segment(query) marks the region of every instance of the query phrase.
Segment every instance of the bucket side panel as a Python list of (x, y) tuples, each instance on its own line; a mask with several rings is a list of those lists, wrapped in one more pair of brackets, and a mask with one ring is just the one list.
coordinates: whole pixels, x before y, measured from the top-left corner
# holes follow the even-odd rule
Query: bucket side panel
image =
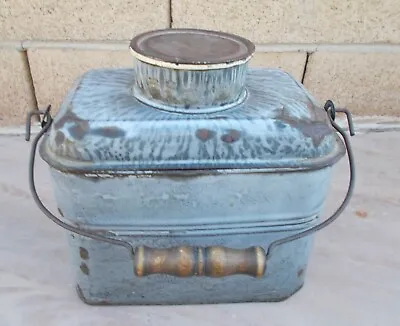
[(331, 167), (310, 172), (297, 172), (278, 174), (255, 173), (251, 174), (232, 174), (191, 177), (164, 177), (160, 176), (144, 177), (129, 176), (119, 177), (86, 177), (82, 175), (68, 174), (52, 169), (56, 200), (66, 219), (90, 226), (111, 227), (163, 225), (167, 226), (182, 225), (196, 225), (249, 222), (271, 222), (271, 225), (301, 222), (305, 219), (318, 215), (322, 208), (327, 195), (331, 174)]
[[(265, 275), (259, 279), (248, 276), (238, 275), (220, 278), (198, 277), (181, 278), (165, 275), (152, 275), (144, 277), (136, 277), (133, 271), (134, 265), (128, 251), (124, 248), (114, 246), (73, 235), (70, 239), (71, 249), (78, 288), (81, 299), (90, 304), (201, 304), (239, 302), (282, 301), (296, 292), (302, 287), (304, 280), (313, 239), (311, 236), (277, 247), (268, 263)], [(144, 245), (156, 248), (167, 248), (181, 245), (200, 246), (217, 245), (240, 249), (252, 246), (262, 246), (266, 249), (270, 242), (294, 232), (286, 232), (283, 227), (282, 232), (271, 232), (256, 234), (246, 234), (232, 236), (172, 237), (127, 237), (135, 246)]]

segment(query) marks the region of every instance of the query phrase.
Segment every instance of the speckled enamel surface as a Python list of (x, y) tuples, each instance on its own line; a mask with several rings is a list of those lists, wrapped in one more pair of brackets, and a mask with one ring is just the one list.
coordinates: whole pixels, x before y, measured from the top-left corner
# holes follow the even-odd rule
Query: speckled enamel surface
[(158, 67), (136, 60), (135, 65), (135, 81), (133, 85), (134, 96), (144, 103), (170, 112), (193, 113), (204, 113), (217, 112), (237, 105), (243, 102), (247, 95), (244, 85), (247, 75), (247, 63), (232, 67), (210, 70), (181, 70)]
[(43, 145), (41, 151), (42, 156), (50, 165), (66, 170), (119, 170), (250, 168), (315, 168), (331, 165), (344, 154), (344, 147), (331, 126), (323, 109), (319, 107), (305, 89), (289, 75), (283, 71), (271, 69), (249, 69), (245, 85), (248, 95), (244, 102), (236, 107), (213, 113), (199, 114), (173, 113), (147, 106), (135, 98), (132, 93), (132, 87), (135, 81), (135, 73), (133, 69), (102, 69), (90, 71), (77, 81), (69, 93), (55, 118), (49, 135)]

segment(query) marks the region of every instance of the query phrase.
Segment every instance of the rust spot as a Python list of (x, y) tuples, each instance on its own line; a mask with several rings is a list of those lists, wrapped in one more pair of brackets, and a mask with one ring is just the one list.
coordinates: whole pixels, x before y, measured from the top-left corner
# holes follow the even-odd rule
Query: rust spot
[(304, 269), (302, 268), (298, 270), (297, 275), (298, 278), (302, 277), (304, 274)]
[[(328, 135), (332, 133), (332, 130), (329, 124), (324, 121), (319, 120), (323, 118), (319, 111), (318, 117), (315, 113), (314, 115), (317, 121), (310, 121), (306, 120), (296, 119), (286, 113), (285, 107), (282, 107), (281, 112), (277, 115), (276, 120), (276, 124), (281, 124), (285, 123), (293, 128), (298, 130), (305, 136), (310, 138), (315, 146), (319, 146), (323, 139)], [(323, 112), (323, 114), (327, 114)]]
[[(71, 122), (73, 123), (69, 130), (73, 138), (78, 139), (78, 140), (82, 139), (89, 130), (89, 126), (88, 121), (79, 118), (76, 114), (71, 111), (73, 108), (69, 107), (66, 113), (57, 120), (54, 124), (56, 130), (62, 129), (66, 123)], [(56, 134), (56, 142), (59, 146), (65, 139), (65, 135), (61, 132)]]
[(85, 260), (87, 260), (89, 258), (89, 254), (87, 250), (88, 249), (86, 249), (82, 247), (79, 248), (80, 256), (81, 258)]
[(222, 135), (221, 139), (222, 141), (227, 143), (231, 143), (235, 142), (240, 139), (240, 132), (236, 130), (229, 130), (227, 134)]
[(322, 122), (329, 123), (329, 119), (325, 110), (326, 109), (320, 108), (322, 107), (317, 107), (313, 105), (314, 115), (316, 121)]
[(331, 129), (326, 123), (320, 122), (307, 123), (303, 122), (298, 122), (297, 127), (306, 137), (310, 137), (311, 138), (314, 145), (314, 146), (318, 146), (327, 135), (331, 134)]
[(160, 90), (158, 88), (154, 87), (149, 87), (148, 89), (150, 94), (153, 98), (158, 100), (162, 100), (162, 96)]
[(83, 139), (86, 134), (87, 134), (89, 130), (89, 126), (87, 121), (83, 121), (76, 123), (72, 126), (69, 129), (70, 132), (72, 137), (78, 140), (79, 140)]
[(357, 217), (361, 218), (365, 218), (369, 215), (368, 214), (366, 211), (361, 210), (357, 210), (355, 213)]
[(80, 266), (80, 270), (81, 270), (83, 274), (88, 275), (89, 275), (89, 270), (88, 266), (84, 263), (83, 262)]
[(63, 127), (65, 123), (70, 122), (75, 122), (75, 123), (83, 121), (82, 119), (75, 115), (75, 113), (71, 112), (72, 108), (70, 107), (66, 113), (66, 114), (61, 117), (54, 125), (56, 129), (59, 129)]
[(329, 122), (325, 109), (317, 106), (308, 98), (309, 99), (303, 102), (307, 108), (314, 120), (320, 122)]
[(206, 129), (199, 129), (196, 131), (196, 135), (200, 140), (205, 141), (206, 141), (212, 138), (215, 134), (213, 131)]
[(64, 217), (64, 215), (61, 209), (59, 207), (57, 208), (59, 213), (62, 217)]
[(124, 130), (117, 127), (111, 126), (109, 127), (105, 127), (92, 129), (91, 132), (92, 134), (102, 136), (109, 138), (115, 138), (124, 137), (126, 133), (125, 132)]
[(65, 140), (65, 136), (63, 132), (59, 131), (58, 130), (55, 137), (55, 141), (56, 145), (60, 146), (64, 141)]

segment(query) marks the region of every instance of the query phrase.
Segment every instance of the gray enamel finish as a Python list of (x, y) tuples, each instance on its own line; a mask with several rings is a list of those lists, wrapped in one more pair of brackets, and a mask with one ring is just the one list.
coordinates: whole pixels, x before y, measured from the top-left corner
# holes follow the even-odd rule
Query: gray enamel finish
[(306, 223), (319, 214), (328, 192), (332, 168), (328, 168), (307, 172), (296, 172), (280, 174), (266, 173), (238, 173), (190, 177), (162, 176), (137, 177), (133, 175), (118, 177), (107, 175), (85, 176), (61, 172), (52, 168), (51, 173), (58, 204), (63, 213), (71, 222), (96, 228), (106, 228), (121, 230), (134, 227), (142, 232), (155, 232), (161, 235), (173, 231), (175, 236), (200, 229), (218, 229), (238, 227), (245, 228), (258, 228), (282, 225), (288, 228), (301, 223)]
[(247, 73), (247, 63), (228, 68), (209, 70), (180, 70), (158, 67), (136, 60), (135, 65), (136, 78), (133, 86), (134, 96), (142, 102), (154, 107), (168, 111), (186, 113), (201, 113), (216, 112), (230, 108), (243, 102), (246, 96), (246, 92), (244, 86)]
[[(67, 96), (40, 148), (41, 155), (49, 164), (59, 211), (69, 223), (110, 236), (128, 240), (134, 248), (144, 245), (154, 248), (168, 248), (180, 245), (193, 246), (223, 246), (236, 249), (260, 246), (267, 250), (272, 241), (306, 230), (315, 225), (325, 202), (331, 178), (332, 165), (344, 154), (344, 146), (329, 123), (326, 113), (318, 107), (302, 86), (281, 70), (249, 69), (245, 84), (247, 95), (242, 103), (231, 108), (211, 113), (175, 113), (144, 104), (133, 96), (134, 83), (140, 79), (132, 69), (104, 69), (90, 71), (77, 81)], [(132, 258), (125, 248), (70, 234), (70, 248), (79, 296), (86, 302), (93, 304), (185, 304), (284, 300), (303, 286), (313, 235), (280, 246), (272, 252), (265, 275), (261, 279), (240, 275), (219, 278), (197, 277), (181, 278), (165, 275), (135, 276)]]
[(145, 105), (133, 96), (132, 89), (135, 82), (135, 73), (133, 69), (102, 69), (90, 71), (77, 81), (67, 96), (54, 120), (50, 133), (41, 146), (41, 155), (51, 165), (59, 169), (73, 171), (88, 171), (105, 170), (111, 173), (121, 170), (152, 170), (234, 169), (264, 168), (269, 169), (314, 169), (331, 165), (344, 155), (344, 145), (330, 125), (324, 110), (317, 106), (306, 90), (289, 75), (279, 70), (261, 69), (249, 69), (245, 85), (248, 95), (242, 104), (226, 110), (213, 113), (195, 114), (168, 112)]
[[(268, 262), (266, 272), (262, 278), (258, 279), (248, 276), (239, 275), (220, 278), (198, 277), (181, 278), (158, 274), (140, 278), (135, 276), (133, 272), (133, 263), (128, 251), (122, 248), (73, 235), (70, 238), (70, 247), (72, 260), (81, 299), (88, 304), (132, 305), (151, 304), (159, 305), (168, 304), (201, 304), (270, 301), (280, 301), (286, 299), (302, 287), (305, 277), (312, 244), (313, 235), (278, 247), (274, 254)], [(124, 239), (130, 241), (134, 246), (143, 245), (159, 248), (167, 248), (171, 246), (184, 245), (202, 246), (219, 245), (231, 248), (244, 248), (255, 245), (267, 248), (271, 241), (301, 231), (301, 227), (297, 231), (272, 230), (256, 234), (242, 232), (240, 236), (234, 235), (218, 235), (208, 236), (204, 235), (185, 237), (166, 237), (152, 236), (133, 237), (125, 236)], [(85, 248), (88, 252), (88, 259), (84, 260), (80, 257), (80, 248)], [(310, 222), (302, 227), (311, 227)], [(85, 269), (80, 269), (83, 262)]]
[[(312, 227), (319, 220), (318, 216), (323, 208), (329, 187), (332, 167), (306, 172), (278, 173), (241, 173), (195, 176), (162, 176), (140, 177), (133, 175), (118, 176), (106, 174), (88, 176), (63, 172), (50, 168), (57, 204), (65, 219), (73, 224), (127, 240), (134, 246), (144, 245), (155, 248), (170, 248), (178, 245), (197, 246), (209, 246), (216, 245), (242, 249), (252, 246), (262, 246), (266, 251), (271, 242)], [(266, 274), (260, 279), (239, 275), (215, 279), (206, 277), (179, 278), (165, 275), (155, 275), (139, 278), (133, 274), (133, 262), (126, 248), (120, 247), (70, 234), (70, 252), (81, 299), (90, 304), (181, 304), (271, 301), (283, 300), (296, 292), (303, 285), (312, 243), (313, 235), (277, 247), (268, 261)]]

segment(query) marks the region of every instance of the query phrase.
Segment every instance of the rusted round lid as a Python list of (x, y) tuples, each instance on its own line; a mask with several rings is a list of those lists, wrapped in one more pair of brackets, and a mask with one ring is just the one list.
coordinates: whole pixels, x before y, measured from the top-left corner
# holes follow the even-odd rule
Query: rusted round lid
[(136, 58), (140, 60), (157, 66), (170, 67), (176, 69), (207, 69), (226, 68), (238, 65), (248, 61), (252, 56), (255, 50), (255, 46), (251, 41), (236, 35), (214, 31), (195, 29), (165, 29), (148, 32), (138, 35), (131, 40), (130, 47), (131, 51)]

